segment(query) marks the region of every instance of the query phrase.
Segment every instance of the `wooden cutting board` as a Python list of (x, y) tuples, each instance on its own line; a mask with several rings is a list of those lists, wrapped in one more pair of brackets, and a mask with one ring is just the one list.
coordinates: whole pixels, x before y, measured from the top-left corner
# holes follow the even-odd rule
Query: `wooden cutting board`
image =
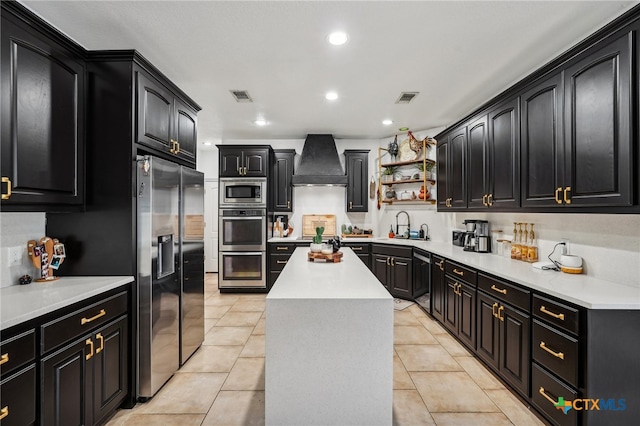
[(336, 215), (303, 215), (302, 220), (302, 235), (303, 239), (309, 239), (316, 235), (316, 227), (324, 227), (323, 240), (334, 237), (336, 234)]

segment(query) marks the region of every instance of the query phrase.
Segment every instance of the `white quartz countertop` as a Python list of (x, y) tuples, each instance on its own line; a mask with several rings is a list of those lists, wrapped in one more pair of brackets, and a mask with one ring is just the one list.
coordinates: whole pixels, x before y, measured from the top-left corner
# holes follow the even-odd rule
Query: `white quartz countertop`
[(392, 299), (392, 297), (375, 276), (350, 248), (344, 247), (340, 249), (344, 254), (341, 262), (336, 263), (308, 261), (307, 254), (310, 250), (306, 247), (300, 247), (295, 250), (267, 296), (267, 299)]
[(36, 282), (26, 285), (14, 285), (0, 289), (0, 328), (5, 329), (78, 302), (134, 281), (134, 276), (102, 276), (88, 277), (63, 277), (54, 281), (40, 283)]
[[(528, 288), (547, 294), (589, 309), (640, 310), (640, 286), (627, 285), (603, 280), (580, 274), (568, 274), (549, 270), (545, 271), (532, 268), (530, 264), (494, 254), (484, 253), (466, 252), (461, 247), (455, 246), (448, 242), (379, 238), (350, 238), (341, 241), (346, 242), (362, 242), (379, 243), (413, 247), (438, 255), (473, 268), (516, 283)], [(295, 242), (296, 240), (289, 238), (272, 238), (268, 242)]]

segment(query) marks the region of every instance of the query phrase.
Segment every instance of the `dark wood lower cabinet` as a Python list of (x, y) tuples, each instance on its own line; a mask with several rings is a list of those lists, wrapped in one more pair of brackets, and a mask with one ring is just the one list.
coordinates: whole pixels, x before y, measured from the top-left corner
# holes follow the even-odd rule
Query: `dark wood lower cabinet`
[(446, 277), (445, 291), (444, 296), (444, 322), (445, 326), (465, 344), (475, 352), (475, 337), (476, 321), (475, 314), (476, 292), (475, 288), (450, 277)]
[(0, 382), (0, 405), (2, 411), (0, 413), (2, 426), (25, 425), (29, 425), (36, 424), (36, 365), (32, 364), (19, 372), (4, 379)]
[(433, 317), (442, 322), (444, 322), (445, 280), (444, 263), (444, 259), (435, 255), (432, 257), (431, 280), (431, 304)]
[(373, 255), (373, 267), (372, 271), (380, 281), (394, 297), (398, 297), (406, 299), (412, 299), (413, 295), (412, 288), (413, 284), (412, 275), (412, 262), (411, 258), (388, 256), (390, 255), (374, 254)]

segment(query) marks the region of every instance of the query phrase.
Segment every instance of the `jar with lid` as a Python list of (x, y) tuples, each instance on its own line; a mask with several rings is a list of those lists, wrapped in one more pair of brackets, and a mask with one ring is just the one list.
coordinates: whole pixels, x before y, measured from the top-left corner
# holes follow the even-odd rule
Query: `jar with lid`
[(500, 254), (501, 252), (500, 247), (501, 249), (501, 241), (503, 238), (503, 231), (499, 229), (495, 230), (491, 230), (491, 252), (495, 254)]

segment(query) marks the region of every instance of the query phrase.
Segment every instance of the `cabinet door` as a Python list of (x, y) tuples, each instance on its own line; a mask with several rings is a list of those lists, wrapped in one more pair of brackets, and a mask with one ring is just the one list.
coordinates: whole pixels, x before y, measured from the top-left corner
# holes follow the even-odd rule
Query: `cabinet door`
[(437, 166), (438, 170), (437, 175), (438, 179), (437, 186), (437, 204), (439, 211), (448, 208), (448, 187), (449, 183), (448, 176), (449, 151), (448, 153), (449, 141), (449, 136), (447, 135), (442, 137), (438, 141), (436, 151)]
[(293, 212), (293, 188), (291, 182), (294, 171), (295, 150), (277, 150), (273, 152), (275, 157), (274, 168), (272, 175), (272, 184), (274, 211), (281, 212)]
[(459, 321), (458, 334), (461, 341), (466, 344), (475, 351), (476, 342), (475, 344), (476, 310), (476, 292), (475, 288), (462, 284), (459, 288), (458, 293), (458, 297), (460, 305), (459, 310)]
[(455, 130), (450, 136), (449, 141), (449, 154), (448, 159), (449, 163), (447, 169), (448, 176), (447, 181), (447, 190), (449, 195), (451, 207), (457, 209), (463, 209), (467, 208), (466, 163), (467, 137), (467, 126)]
[(558, 73), (537, 84), (521, 95), (522, 116), (521, 121), (521, 191), (522, 195), (521, 202), (523, 207), (556, 206), (555, 193), (556, 189), (563, 186), (562, 142), (563, 138), (562, 125), (563, 73)]
[(632, 204), (634, 179), (632, 168), (634, 153), (632, 145), (633, 122), (631, 118), (632, 104), (632, 90), (636, 90), (637, 77), (632, 77), (631, 53), (633, 34), (628, 33), (565, 69), (564, 76), (565, 98), (565, 124), (564, 153), (565, 167), (563, 191), (572, 206), (623, 206)]
[(410, 258), (392, 257), (390, 271), (391, 276), (390, 280), (392, 284), (392, 289), (391, 293), (395, 296), (402, 297), (408, 299), (412, 299), (412, 262)]
[(231, 148), (221, 147), (219, 150), (219, 177), (237, 177), (241, 175), (240, 168), (243, 167), (243, 151), (239, 148)]
[(520, 312), (512, 308), (508, 305), (501, 305), (502, 307), (499, 313), (500, 323), (500, 372), (503, 378), (525, 395), (528, 396), (529, 388), (529, 371), (531, 362), (530, 339), (530, 316)]
[(372, 271), (374, 274), (387, 290), (389, 290), (388, 270), (390, 267), (388, 262), (390, 258), (388, 256), (384, 255), (373, 254), (373, 263), (372, 265), (373, 269)]
[(175, 98), (174, 108), (175, 116), (175, 139), (178, 143), (177, 156), (195, 165), (196, 161), (197, 143), (197, 113), (191, 108), (179, 99)]
[(94, 352), (95, 347), (91, 338), (88, 335), (86, 340), (82, 339), (45, 358), (41, 362), (41, 415), (40, 419), (43, 425), (53, 425), (58, 426), (91, 424), (92, 416), (90, 412), (91, 406), (91, 388), (92, 370), (86, 365)]
[(488, 204), (491, 209), (513, 209), (519, 207), (520, 199), (519, 164), (520, 132), (519, 99), (515, 98), (500, 105), (489, 113), (488, 119), (489, 133), (489, 145), (488, 184), (487, 188), (488, 196)]
[(458, 301), (457, 289), (458, 283), (447, 277), (445, 278), (444, 307), (444, 325), (455, 334), (458, 335), (459, 309), (460, 305)]
[(12, 22), (3, 10), (1, 30), (1, 80), (2, 84), (1, 115), (1, 134), (2, 208), (16, 210), (12, 206), (41, 205), (81, 205), (84, 201), (84, 84), (85, 69), (83, 64), (69, 55), (59, 46), (52, 41), (42, 38)]
[(36, 420), (36, 368), (35, 363), (31, 365), (18, 373), (0, 382), (0, 406), (3, 410), (0, 414), (1, 422), (2, 426), (34, 425)]
[(432, 258), (433, 267), (431, 269), (431, 283), (432, 287), (431, 292), (432, 315), (441, 322), (444, 322), (444, 296), (445, 286), (444, 282), (445, 278), (444, 267), (444, 259), (434, 255)]
[(174, 133), (173, 128), (175, 118), (173, 109), (174, 99), (173, 94), (162, 85), (154, 79), (141, 72), (137, 72), (137, 142), (148, 147), (164, 152), (172, 150), (172, 137)]
[(92, 387), (93, 393), (93, 422), (97, 423), (118, 407), (127, 394), (128, 382), (128, 364), (127, 359), (128, 347), (127, 316), (99, 330), (94, 334), (93, 339), (96, 348), (95, 354), (90, 361), (94, 379)]
[(268, 150), (264, 149), (245, 149), (243, 152), (243, 167), (246, 168), (243, 176), (250, 177), (267, 177), (268, 159)]
[(369, 185), (368, 176), (368, 151), (364, 152), (345, 152), (347, 181), (346, 200), (346, 212), (368, 212), (368, 189)]
[(487, 123), (487, 117), (483, 116), (469, 125), (468, 158), (467, 190), (468, 200), (468, 207), (487, 207), (486, 200), (489, 192), (487, 182), (488, 174), (487, 167), (489, 163)]
[(500, 322), (495, 316), (499, 307), (499, 302), (495, 299), (478, 291), (477, 332), (477, 355), (489, 364), (498, 369), (499, 365)]

